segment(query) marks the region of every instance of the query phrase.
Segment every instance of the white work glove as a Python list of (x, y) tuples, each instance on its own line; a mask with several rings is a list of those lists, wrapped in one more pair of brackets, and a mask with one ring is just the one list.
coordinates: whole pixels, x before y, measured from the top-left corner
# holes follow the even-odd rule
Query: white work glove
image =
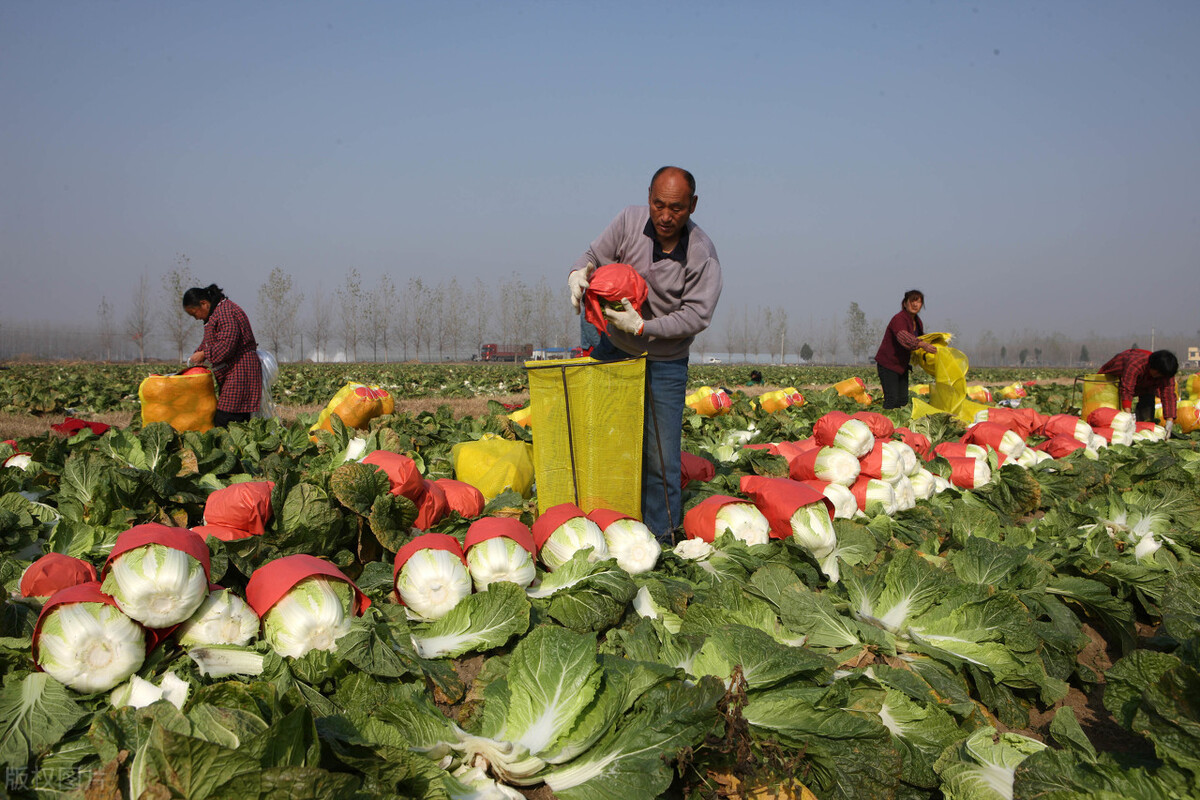
[(1166, 420), (1164, 425), (1165, 429), (1165, 439), (1170, 439), (1172, 434), (1174, 424), (1174, 420)]
[(590, 279), (595, 270), (595, 266), (590, 263), (584, 268), (575, 270), (570, 273), (568, 277), (568, 284), (571, 294), (571, 302), (577, 314), (581, 309), (582, 299), (584, 294), (588, 288)]
[(621, 298), (624, 309), (620, 311), (605, 307), (604, 312), (605, 317), (616, 327), (620, 330), (635, 335), (641, 335), (645, 323), (642, 317), (627, 298)]

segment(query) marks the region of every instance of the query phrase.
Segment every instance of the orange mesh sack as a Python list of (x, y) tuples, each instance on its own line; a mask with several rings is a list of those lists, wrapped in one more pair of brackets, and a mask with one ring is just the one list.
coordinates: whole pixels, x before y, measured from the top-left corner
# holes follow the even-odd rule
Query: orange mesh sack
[(332, 432), (331, 416), (337, 414), (345, 426), (355, 428), (366, 428), (370, 420), (376, 417), (393, 413), (394, 409), (394, 400), (390, 393), (377, 385), (366, 385), (359, 383), (348, 383), (339, 390), (320, 414), (318, 420), (310, 429), (311, 438), (316, 442), (316, 431), (321, 430)]
[(156, 422), (166, 422), (178, 431), (206, 431), (212, 428), (217, 401), (212, 373), (207, 368), (195, 367), (180, 375), (150, 375), (139, 385), (138, 394), (141, 405), (141, 417), (143, 426)]
[(1190, 433), (1200, 428), (1200, 410), (1192, 400), (1178, 401), (1177, 408), (1176, 424), (1183, 433)]

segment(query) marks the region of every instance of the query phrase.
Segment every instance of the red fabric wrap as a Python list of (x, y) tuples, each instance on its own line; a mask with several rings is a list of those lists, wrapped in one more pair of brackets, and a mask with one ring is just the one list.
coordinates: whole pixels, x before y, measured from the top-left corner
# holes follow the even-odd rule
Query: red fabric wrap
[(126, 552), (146, 545), (157, 544), (184, 552), (201, 563), (207, 581), (211, 576), (210, 553), (202, 536), (187, 528), (175, 528), (156, 523), (145, 523), (131, 528), (119, 535), (100, 573), (101, 581), (107, 574), (110, 566), (114, 559)]
[(246, 601), (260, 618), (264, 617), (271, 608), (298, 583), (307, 578), (320, 576), (344, 581), (352, 587), (355, 597), (355, 615), (361, 615), (371, 604), (371, 600), (364, 595), (353, 582), (333, 564), (318, 557), (307, 554), (294, 554), (276, 559), (255, 570), (248, 581), (245, 592)]
[(963, 442), (944, 442), (934, 447), (934, 453), (938, 456), (945, 458), (958, 457), (973, 457), (968, 454), (967, 448), (967, 444)]
[(877, 442), (872, 450), (867, 454), (859, 459), (860, 467), (860, 476), (865, 476), (871, 478), (882, 479), (882, 465), (883, 451), (882, 442)]
[(1104, 426), (1093, 426), (1093, 433), (1102, 437), (1111, 445), (1115, 432), (1112, 427)]
[(791, 517), (799, 508), (821, 502), (832, 520), (834, 512), (832, 503), (819, 491), (798, 481), (787, 478), (777, 478), (753, 475), (741, 477), (739, 489), (751, 497), (755, 504), (768, 520), (771, 530), (771, 537), (783, 539), (792, 536)]
[(19, 592), (22, 597), (48, 597), (64, 589), (81, 584), (97, 581), (97, 574), (93, 565), (87, 561), (56, 552), (50, 552), (35, 561), (22, 573), (19, 584)]
[[(115, 600), (110, 596), (102, 592), (98, 581), (91, 581), (64, 588), (53, 594), (43, 605), (36, 622), (32, 637), (32, 656), (36, 663), (38, 656), (38, 644), (43, 623), (51, 611), (58, 606), (79, 603), (93, 602), (109, 605), (120, 610)], [(151, 648), (151, 637), (147, 631), (147, 653)], [(137, 626), (142, 627), (136, 620), (132, 620)]]
[(1020, 435), (1023, 439), (1027, 439), (1042, 427), (1046, 418), (1032, 409), (1011, 409), (1002, 407), (988, 409), (987, 424), (997, 424)]
[(697, 538), (709, 543), (715, 539), (715, 518), (720, 508), (731, 503), (748, 503), (745, 499), (724, 495), (713, 495), (696, 505), (685, 514), (684, 523), (684, 531), (688, 538)]
[(1081, 421), (1081, 417), (1064, 414), (1057, 414), (1046, 418), (1039, 432), (1043, 436), (1050, 438), (1057, 436), (1066, 436), (1074, 439), (1077, 424)]
[(850, 416), (854, 419), (862, 420), (877, 438), (891, 438), (896, 430), (893, 422), (889, 418), (882, 414), (875, 412), (871, 412), (861, 411)]
[(533, 538), (539, 552), (549, 537), (561, 525), (571, 519), (578, 517), (586, 517), (585, 513), (577, 505), (570, 503), (564, 503), (550, 508), (535, 520), (532, 529)]
[(1135, 431), (1153, 431), (1157, 426), (1155, 422), (1151, 421), (1135, 421)]
[(483, 512), (485, 501), (483, 494), (475, 487), (468, 483), (454, 479), (442, 478), (434, 481), (443, 491), (446, 497), (449, 510), (455, 512), (468, 519), (477, 517)]
[(366, 456), (361, 463), (372, 465), (385, 472), (391, 484), (390, 494), (407, 497), (415, 503), (419, 502), (425, 491), (424, 480), (420, 474), (414, 461), (409, 457), (388, 451), (376, 450)]
[(83, 429), (88, 428), (97, 436), (101, 435), (111, 427), (106, 424), (98, 422), (91, 422), (68, 416), (61, 423), (50, 425), (51, 430), (67, 436), (71, 436)]
[(704, 482), (711, 480), (715, 477), (715, 464), (702, 457), (685, 452), (681, 452), (681, 479), (682, 487), (686, 487), (692, 480)]
[(853, 417), (843, 412), (837, 411), (829, 411), (814, 424), (812, 437), (820, 446), (832, 446), (835, 436), (842, 425)]
[(584, 297), (585, 319), (602, 332), (606, 332), (608, 321), (603, 312), (604, 305), (611, 302), (619, 302), (626, 297), (640, 314), (648, 294), (648, 287), (646, 281), (631, 265), (618, 263), (605, 265), (596, 269), (589, 281), (589, 285)]
[(965, 444), (977, 444), (999, 452), (1001, 442), (1005, 434), (1009, 432), (1009, 428), (1001, 424), (988, 421), (975, 424), (961, 437), (960, 441)]
[(595, 523), (603, 531), (614, 522), (623, 519), (629, 519), (637, 521), (635, 517), (614, 510), (600, 508), (591, 510), (586, 516)]
[(778, 455), (783, 456), (790, 463), (796, 458), (810, 451), (818, 451), (822, 446), (815, 441), (815, 439), (811, 438), (792, 442), (786, 441), (777, 443), (775, 447)]
[(265, 532), (266, 526), (272, 515), (270, 504), (271, 493), (275, 483), (268, 481), (259, 481), (236, 484), (217, 490), (210, 494), (205, 503), (204, 520), (205, 525), (231, 529), (254, 535), (260, 535)]
[(957, 487), (965, 489), (975, 488), (974, 470), (977, 459), (970, 457), (960, 457), (953, 456), (946, 458), (951, 467), (950, 482)]
[(1105, 408), (1097, 408), (1090, 413), (1086, 421), (1094, 428), (1105, 427), (1111, 427), (1113, 421), (1119, 409)]
[(433, 481), (429, 480), (423, 480), (425, 490), (417, 504), (419, 513), (413, 526), (420, 530), (426, 530), (439, 522), (449, 511), (448, 499), (444, 490)]
[(1070, 454), (1076, 450), (1086, 448), (1085, 444), (1079, 441), (1072, 436), (1058, 435), (1050, 438), (1038, 445), (1033, 449), (1049, 453), (1054, 458), (1060, 458)]
[(797, 481), (816, 480), (815, 461), (823, 448), (812, 448), (799, 453), (789, 460), (789, 472), (790, 478)]
[(924, 435), (913, 431), (905, 427), (896, 427), (894, 433), (895, 437), (912, 448), (917, 455), (923, 458), (929, 458), (932, 451), (930, 440)]
[(854, 497), (860, 511), (865, 513), (866, 509), (866, 498), (868, 483), (872, 479), (861, 474), (850, 487), (849, 487)]
[(529, 552), (532, 558), (536, 558), (537, 551), (530, 528), (516, 518), (502, 517), (484, 517), (472, 523), (465, 537), (465, 552), (470, 550), (473, 546), (483, 541), (495, 538), (506, 538), (511, 539)]
[(210, 537), (227, 542), (236, 541), (258, 535), (237, 529), (223, 526), (205, 525), (201, 525), (190, 529), (195, 533), (206, 539)]

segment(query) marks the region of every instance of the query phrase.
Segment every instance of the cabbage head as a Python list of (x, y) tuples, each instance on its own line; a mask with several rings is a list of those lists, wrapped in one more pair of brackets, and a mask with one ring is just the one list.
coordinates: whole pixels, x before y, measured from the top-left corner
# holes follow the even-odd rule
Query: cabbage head
[(148, 544), (120, 554), (110, 565), (100, 590), (113, 597), (124, 614), (150, 628), (167, 628), (187, 620), (208, 596), (208, 582), (203, 565), (185, 552), (159, 544)]
[(728, 503), (720, 508), (715, 516), (714, 540), (727, 530), (736, 538), (750, 545), (764, 544), (769, 541), (769, 522), (763, 513), (752, 503)]
[(476, 592), (485, 591), (492, 583), (504, 581), (514, 582), (523, 588), (528, 587), (537, 575), (531, 554), (515, 541), (506, 537), (497, 537), (479, 542), (473, 545), (466, 554), (470, 575)]
[(618, 565), (631, 575), (652, 571), (656, 565), (662, 549), (660, 544), (645, 524), (634, 519), (620, 519), (610, 523), (603, 533), (610, 555), (616, 558)]
[(263, 617), (263, 628), (266, 641), (281, 655), (299, 658), (312, 650), (336, 651), (336, 641), (350, 631), (355, 600), (353, 588), (347, 582), (318, 575), (301, 580), (278, 601)]
[(176, 632), (177, 639), (185, 647), (223, 644), (246, 645), (256, 636), (260, 626), (259, 618), (246, 602), (227, 589), (220, 589), (211, 592), (196, 611)]
[(81, 602), (54, 607), (43, 621), (38, 644), (38, 664), (43, 670), (68, 687), (82, 693), (106, 691), (125, 681), (141, 667), (145, 658), (146, 642), (143, 628), (119, 610), (108, 604), (95, 602)]
[(427, 548), (418, 551), (409, 558), (396, 577), (395, 587), (411, 618), (427, 621), (438, 619), (450, 612), (464, 598), (472, 593), (472, 577), (457, 554), (437, 549)]
[(554, 571), (570, 560), (574, 553), (588, 547), (593, 549), (588, 561), (594, 562), (610, 557), (603, 533), (597, 524), (590, 519), (581, 516), (569, 519), (557, 528), (546, 540), (539, 552), (540, 558), (550, 571)]

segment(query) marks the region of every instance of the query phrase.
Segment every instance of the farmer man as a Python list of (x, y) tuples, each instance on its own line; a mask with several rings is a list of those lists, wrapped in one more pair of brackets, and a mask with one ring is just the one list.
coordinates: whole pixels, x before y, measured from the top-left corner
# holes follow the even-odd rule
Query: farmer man
[(644, 524), (663, 542), (671, 543), (673, 530), (682, 523), (681, 492), (681, 439), (690, 343), (709, 326), (722, 289), (721, 269), (713, 242), (690, 218), (697, 205), (695, 179), (689, 172), (669, 165), (656, 171), (650, 183), (647, 206), (627, 206), (577, 260), (568, 278), (572, 304), (577, 313), (595, 267), (612, 263), (630, 264), (648, 284), (648, 296), (642, 308), (635, 308), (625, 297), (623, 310), (604, 309), (609, 328), (591, 354), (602, 361), (646, 353), (647, 362), (642, 464), (642, 511)]
[(1178, 368), (1177, 356), (1167, 350), (1149, 351), (1141, 349), (1128, 349), (1117, 354), (1098, 370), (1103, 374), (1116, 374), (1119, 379), (1119, 397), (1122, 410), (1131, 411), (1132, 399), (1136, 393), (1138, 400), (1134, 414), (1137, 421), (1152, 421), (1154, 417), (1156, 394), (1161, 402), (1167, 437), (1171, 435), (1176, 414), (1176, 395), (1175, 378)]

